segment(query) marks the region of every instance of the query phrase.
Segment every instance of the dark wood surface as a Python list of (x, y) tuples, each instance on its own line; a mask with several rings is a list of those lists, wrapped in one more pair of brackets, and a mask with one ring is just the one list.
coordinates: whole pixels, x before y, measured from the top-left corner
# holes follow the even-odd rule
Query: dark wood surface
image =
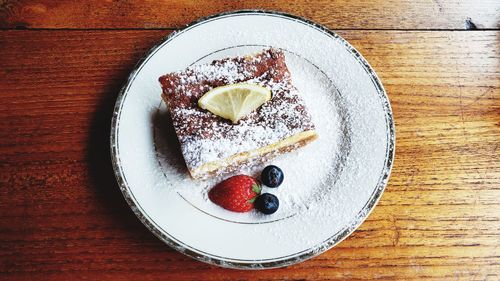
[[(332, 28), (345, 29), (337, 32), (354, 45), (374, 67), (385, 86), (393, 107), (397, 134), (397, 151), (392, 175), (382, 199), (364, 224), (347, 239), (334, 248), (311, 260), (286, 268), (262, 271), (246, 271), (223, 269), (195, 261), (169, 248), (147, 231), (129, 209), (116, 184), (109, 159), (109, 130), (112, 108), (118, 92), (135, 63), (153, 45), (169, 34), (170, 30), (143, 30), (148, 27), (175, 27), (212, 12), (251, 5), (244, 1), (208, 1), (200, 7), (189, 1), (158, 3), (131, 0), (128, 8), (115, 8), (126, 4), (91, 1), (87, 4), (43, 4), (51, 1), (2, 1), (0, 40), (0, 280), (11, 280), (293, 280), (500, 280), (500, 274), (500, 74), (498, 16), (494, 2), (475, 6), (450, 1), (406, 1), (382, 13), (388, 21), (381, 21), (374, 13), (382, 8), (376, 3), (357, 3), (360, 11), (372, 11), (360, 18), (346, 20), (355, 13), (343, 1), (296, 5), (278, 1), (268, 7), (308, 16)], [(493, 30), (471, 31), (451, 31), (461, 27), (463, 15), (484, 15), (476, 21)], [(435, 19), (435, 25), (426, 22), (431, 17), (423, 11), (433, 9), (436, 2), (440, 3), (449, 16)], [(445, 29), (432, 31), (410, 30), (358, 30), (376, 28), (402, 29)], [(29, 30), (10, 30), (22, 21)], [(47, 7), (45, 16), (34, 13), (43, 5)], [(412, 19), (407, 18), (409, 11), (416, 11)]]
[(178, 28), (198, 18), (217, 13), (241, 9), (254, 9), (277, 10), (307, 17), (334, 29), (465, 29), (467, 20), (471, 20), (478, 29), (499, 29), (500, 2), (496, 0), (473, 0), (461, 1), (439, 0), (365, 0), (361, 1), (339, 0), (303, 0), (295, 1), (279, 0), (275, 1), (261, 0), (247, 1), (221, 0), (199, 1), (191, 0), (147, 1), (108, 1), (94, 0), (77, 2), (69, 1), (39, 0), (35, 1), (19, 0), (5, 0), (0, 2), (0, 27), (9, 28), (77, 28), (85, 29), (92, 28), (132, 28), (136, 29), (153, 28)]

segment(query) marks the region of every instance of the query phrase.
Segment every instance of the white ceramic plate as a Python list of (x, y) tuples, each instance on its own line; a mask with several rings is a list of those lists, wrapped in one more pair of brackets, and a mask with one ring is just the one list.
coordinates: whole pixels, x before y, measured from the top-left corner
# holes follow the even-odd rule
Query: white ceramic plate
[[(392, 165), (395, 139), (392, 115), (388, 99), (377, 76), (361, 55), (341, 37), (319, 25), (297, 17), (274, 12), (254, 11), (239, 11), (217, 15), (197, 21), (184, 29), (170, 35), (144, 57), (132, 73), (117, 100), (112, 123), (111, 144), (113, 165), (120, 188), (135, 214), (158, 237), (173, 248), (198, 260), (226, 267), (253, 269), (287, 266), (320, 254), (344, 239), (362, 223), (379, 199), (386, 185)], [(251, 54), (270, 46), (283, 50), (295, 85), (300, 91), (316, 125), (320, 139), (296, 152), (281, 156), (272, 162), (285, 170), (285, 182), (279, 188), (265, 190), (277, 195), (280, 200), (280, 209), (275, 214), (267, 216), (254, 212), (240, 214), (226, 211), (207, 200), (206, 191), (222, 178), (206, 181), (192, 180), (187, 173), (165, 106), (161, 101), (158, 77), (166, 73), (184, 69), (192, 64), (203, 63), (229, 56)], [(264, 165), (241, 171), (257, 175)]]

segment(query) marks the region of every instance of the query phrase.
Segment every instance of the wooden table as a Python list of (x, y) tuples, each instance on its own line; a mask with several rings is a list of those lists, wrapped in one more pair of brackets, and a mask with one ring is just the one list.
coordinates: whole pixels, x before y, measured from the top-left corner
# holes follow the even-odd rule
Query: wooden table
[[(418, 280), (500, 280), (500, 2), (496, 0), (474, 1), (419, 0), (355, 1), (344, 0), (294, 1), (151, 1), (18, 1), (2, 0), (0, 7), (0, 279), (5, 280), (129, 280), (233, 280)], [(336, 31), (354, 45), (372, 65), (384, 83), (393, 107), (397, 134), (397, 150), (392, 176), (380, 202), (364, 224), (341, 244), (314, 259), (286, 268), (254, 272), (223, 269), (195, 261), (169, 248), (148, 232), (127, 206), (115, 182), (109, 158), (109, 131), (112, 108), (118, 92), (133, 66), (147, 50), (171, 32), (199, 17), (219, 12), (243, 8), (276, 9), (312, 19)]]

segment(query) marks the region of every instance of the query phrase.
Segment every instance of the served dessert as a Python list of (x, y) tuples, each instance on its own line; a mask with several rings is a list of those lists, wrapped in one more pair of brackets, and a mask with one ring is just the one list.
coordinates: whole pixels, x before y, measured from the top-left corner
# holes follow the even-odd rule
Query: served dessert
[[(299, 93), (292, 83), (290, 74), (285, 62), (285, 56), (282, 51), (271, 48), (250, 56), (227, 58), (214, 61), (209, 64), (194, 65), (184, 70), (167, 74), (159, 78), (162, 88), (162, 97), (168, 106), (187, 167), (193, 178), (204, 178), (214, 175), (233, 171), (242, 165), (265, 161), (275, 156), (301, 147), (317, 138), (315, 127)], [(233, 109), (227, 114), (227, 106)], [(245, 92), (253, 97), (247, 99)]]

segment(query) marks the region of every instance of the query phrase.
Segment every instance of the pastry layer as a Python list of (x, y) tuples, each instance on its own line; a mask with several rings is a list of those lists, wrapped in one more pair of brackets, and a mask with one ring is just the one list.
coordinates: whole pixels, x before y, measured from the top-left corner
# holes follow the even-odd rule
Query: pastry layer
[(207, 163), (191, 171), (192, 176), (195, 178), (208, 174), (212, 174), (222, 169), (232, 170), (236, 166), (241, 165), (252, 160), (261, 162), (263, 160), (270, 157), (273, 152), (281, 154), (283, 153), (292, 151), (309, 143), (317, 138), (317, 135), (315, 131), (311, 130), (312, 131), (305, 131), (289, 137), (272, 144), (253, 150), (242, 152), (231, 156), (227, 158)]

